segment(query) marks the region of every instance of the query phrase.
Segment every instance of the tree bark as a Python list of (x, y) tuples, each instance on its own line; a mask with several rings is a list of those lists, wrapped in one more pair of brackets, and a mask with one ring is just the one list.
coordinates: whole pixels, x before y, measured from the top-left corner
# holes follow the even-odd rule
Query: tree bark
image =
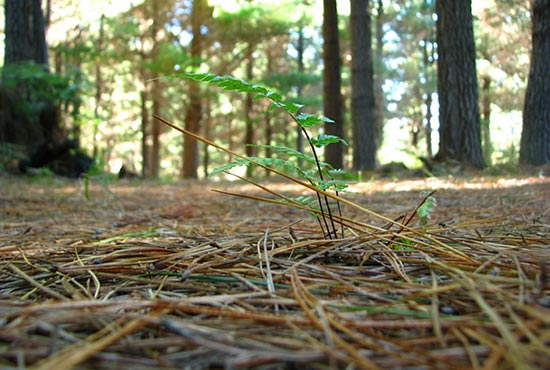
[[(253, 120), (252, 121), (253, 98), (253, 94), (247, 93), (245, 99), (245, 153), (248, 158), (254, 156), (254, 147), (246, 144), (253, 144), (255, 140)], [(254, 61), (253, 54), (253, 45), (249, 43), (246, 53), (246, 77), (248, 81), (252, 81), (253, 75), (253, 65)], [(247, 176), (252, 176), (253, 172), (253, 166), (248, 166), (246, 170)]]
[[(202, 51), (203, 37), (201, 33), (202, 19), (204, 12), (204, 0), (194, 0), (192, 6), (191, 23), (193, 36), (190, 48), (190, 53), (192, 60), (192, 65), (199, 68)], [(186, 110), (185, 127), (188, 131), (195, 133), (199, 132), (202, 113), (202, 109), (199, 83), (194, 81), (189, 81), (189, 104)], [(198, 141), (186, 135), (184, 137), (184, 153), (182, 178), (197, 178), (197, 172), (199, 160)]]
[[(35, 146), (40, 143), (49, 142), (63, 138), (59, 123), (60, 110), (58, 105), (48, 99), (42, 99), (39, 104), (43, 107), (28, 111), (17, 108), (28, 104), (28, 96), (33, 91), (27, 91), (28, 87), (21, 85), (11, 89), (7, 84), (3, 84), (0, 89), (0, 140), (17, 144)], [(23, 68), (32, 68), (21, 63), (30, 62), (43, 66), (44, 70), (48, 72), (48, 54), (45, 33), (45, 25), (40, 0), (6, 0), (4, 4), (5, 26), (5, 42), (4, 67)], [(37, 102), (33, 101), (32, 105), (37, 106)]]
[[(298, 71), (302, 76), (305, 72), (304, 57), (304, 33), (303, 28), (301, 25), (298, 34), (298, 41), (296, 47), (297, 53), (297, 57)], [(304, 136), (302, 130), (302, 128), (298, 126), (296, 129), (297, 138), (296, 139), (296, 150), (301, 153), (305, 152), (304, 151)], [(301, 99), (303, 94), (303, 85), (300, 82), (296, 88), (297, 94), (298, 99)], [(298, 158), (298, 167), (302, 169), (303, 163), (302, 158)]]
[(436, 158), (440, 160), (450, 159), (469, 164), (477, 168), (484, 168), (484, 164), (481, 144), (480, 123), (480, 117), (478, 101), (478, 89), (475, 59), (475, 45), (473, 33), (473, 23), (471, 9), (471, 0), (437, 0), (436, 4), (437, 22), (438, 62), (438, 94), (439, 98), (440, 142), (439, 152)]
[(375, 58), (373, 62), (374, 74), (375, 113), (376, 125), (376, 143), (378, 148), (382, 144), (382, 140), (385, 116), (386, 116), (386, 98), (383, 87), (385, 77), (384, 56), (383, 48), (384, 44), (384, 32), (383, 28), (384, 24), (384, 7), (383, 0), (377, 0), (377, 9), (375, 33), (376, 47)]
[(492, 159), (492, 147), (490, 130), (491, 112), (491, 77), (485, 75), (482, 79), (481, 92), (482, 96), (481, 101), (481, 111), (482, 115), (481, 122), (481, 131), (483, 147), (483, 152), (485, 163), (490, 166)]
[[(152, 170), (150, 174), (152, 178), (158, 178), (160, 173), (160, 122), (156, 119), (152, 121), (151, 137), (152, 139), (150, 169)], [(158, 35), (160, 27), (160, 19), (158, 0), (153, 0), (152, 5), (152, 22), (151, 35), (153, 46), (151, 59), (155, 61), (158, 57), (159, 48)], [(158, 78), (158, 73), (154, 72), (152, 76), (153, 78), (151, 85), (151, 97), (153, 101), (153, 105), (152, 110), (154, 115), (160, 115), (161, 105), (161, 92), (160, 81)]]
[[(323, 0), (323, 7), (324, 11), (323, 20), (323, 58), (324, 62), (323, 79), (323, 103), (324, 115), (335, 122), (325, 125), (325, 132), (330, 135), (334, 135), (344, 139), (343, 106), (341, 88), (341, 67), (338, 24), (338, 17), (336, 4), (336, 0)], [(339, 169), (343, 168), (344, 151), (344, 147), (342, 143), (332, 144), (325, 147), (325, 161), (335, 168)]]
[(41, 5), (41, 0), (5, 0), (5, 15), (6, 19), (5, 36), (5, 46), (4, 65), (25, 61), (31, 61), (48, 66), (48, 53), (45, 35), (45, 25)]
[(523, 127), (520, 146), (520, 163), (530, 165), (542, 165), (550, 163), (550, 45), (550, 0), (534, 0), (532, 8), (532, 43), (531, 62), (523, 112)]
[(353, 142), (353, 168), (358, 171), (375, 169), (377, 148), (376, 141), (377, 130), (375, 106), (373, 67), (371, 47), (371, 26), (368, 0), (351, 0), (351, 12), (350, 16), (351, 36), (352, 71), (352, 99), (351, 104), (352, 112)]

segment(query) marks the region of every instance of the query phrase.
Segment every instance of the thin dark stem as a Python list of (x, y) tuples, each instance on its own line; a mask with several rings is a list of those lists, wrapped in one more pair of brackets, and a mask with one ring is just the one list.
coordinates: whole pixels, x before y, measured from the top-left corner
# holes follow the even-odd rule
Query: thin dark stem
[[(327, 195), (323, 196), (327, 210), (329, 219), (332, 227), (329, 227), (327, 219), (323, 209), (323, 203), (320, 194), (316, 191), (316, 195), (318, 199), (318, 202), (324, 222), (327, 229), (327, 235), (329, 239), (332, 239), (332, 236), (337, 237), (336, 227)], [(319, 158), (313, 145), (310, 138), (309, 134), (306, 129), (299, 124), (295, 116), (289, 112), (289, 114), (292, 118), (299, 126), (307, 141), (313, 154), (316, 164), (319, 175), (321, 181), (324, 181), (324, 177), (322, 171)], [(311, 179), (308, 179), (311, 185), (315, 185)], [(338, 208), (341, 216), (340, 206), (338, 202)]]

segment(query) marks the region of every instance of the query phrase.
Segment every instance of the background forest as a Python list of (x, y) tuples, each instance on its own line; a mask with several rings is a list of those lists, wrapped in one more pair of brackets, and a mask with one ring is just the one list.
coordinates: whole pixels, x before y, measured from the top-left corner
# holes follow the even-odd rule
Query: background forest
[[(245, 143), (278, 145), (303, 150), (303, 138), (285, 115), (267, 110), (266, 104), (248, 95), (226, 93), (186, 79), (164, 78), (187, 72), (205, 72), (232, 76), (270, 87), (291, 100), (305, 105), (304, 112), (325, 115), (336, 120), (340, 128), (334, 133), (350, 142), (343, 150), (341, 164), (345, 169), (366, 170), (391, 162), (402, 162), (410, 168), (430, 164), (427, 169), (435, 171), (432, 161), (440, 150), (438, 78), (438, 38), (436, 24), (436, 0), (378, 0), (337, 2), (337, 18), (328, 18), (327, 1), (151, 0), (136, 1), (94, 0), (90, 1), (50, 0), (42, 3), (48, 50), (49, 72), (27, 65), (15, 72), (3, 67), (3, 84), (21, 86), (55, 102), (64, 138), (79, 139), (80, 147), (95, 159), (97, 168), (110, 172), (118, 172), (122, 166), (145, 177), (160, 177), (165, 179), (203, 177), (229, 159), (211, 149), (186, 138), (152, 118), (153, 113), (162, 116), (232, 150), (250, 155), (277, 156), (269, 148), (245, 146)], [(529, 73), (531, 46), (531, 2), (527, 0), (450, 1), (472, 11), (477, 75), (477, 121), (483, 158), (477, 162), (451, 155), (441, 156), (445, 162), (463, 161), (479, 168), (498, 165), (517, 165), (519, 156), (524, 99)], [(327, 93), (326, 71), (332, 55), (342, 84), (335, 96)], [(372, 87), (373, 102), (360, 105), (368, 111), (357, 112), (352, 104), (362, 85)], [(337, 22), (337, 49), (326, 51), (328, 21)], [(360, 85), (355, 74), (363, 66), (352, 63), (364, 57), (372, 68), (365, 83)], [(364, 140), (356, 140), (359, 114), (365, 115), (371, 130)], [(337, 103), (342, 103), (341, 118), (327, 107), (328, 101)], [(26, 145), (25, 140), (10, 140), (5, 133), (0, 138), (6, 154), (7, 142)], [(356, 152), (364, 145), (376, 155), (360, 159)], [(543, 164), (549, 161), (542, 156), (539, 162), (526, 159), (521, 163)], [(33, 110), (32, 104), (23, 109)]]

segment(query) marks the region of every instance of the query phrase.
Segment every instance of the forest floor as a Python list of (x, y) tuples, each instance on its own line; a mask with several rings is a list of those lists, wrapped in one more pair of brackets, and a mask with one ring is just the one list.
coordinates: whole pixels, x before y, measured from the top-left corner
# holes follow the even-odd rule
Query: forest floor
[[(0, 368), (35, 369), (208, 369), (212, 368), (307, 369), (550, 369), (550, 334), (550, 177), (457, 177), (371, 181), (354, 185), (342, 198), (350, 200), (341, 213), (354, 222), (343, 238), (326, 240), (314, 219), (302, 210), (216, 193), (210, 189), (260, 196), (258, 189), (246, 184), (187, 181), (169, 185), (160, 182), (118, 181), (105, 186), (93, 180), (88, 190), (81, 180), (0, 177)], [(413, 215), (416, 208), (432, 189), (437, 203), (426, 222)], [(278, 182), (261, 182), (272, 190), (294, 196), (307, 192), (297, 185)]]

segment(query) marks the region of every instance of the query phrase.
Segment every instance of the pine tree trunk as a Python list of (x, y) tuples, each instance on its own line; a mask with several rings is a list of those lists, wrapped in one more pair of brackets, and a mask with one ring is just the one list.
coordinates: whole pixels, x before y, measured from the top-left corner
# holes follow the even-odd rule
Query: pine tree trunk
[[(4, 86), (0, 86), (0, 140), (22, 145), (35, 146), (40, 143), (55, 141), (63, 137), (59, 122), (59, 107), (48, 99), (44, 99), (40, 102), (41, 108), (37, 111), (27, 112), (16, 108), (28, 99), (25, 86), (18, 86), (14, 89)], [(4, 4), (5, 28), (4, 68), (11, 65), (15, 68), (26, 68), (26, 65), (18, 65), (23, 62), (33, 62), (43, 66), (48, 70), (48, 53), (45, 35), (45, 25), (40, 0), (6, 0)], [(36, 106), (38, 102), (32, 102)]]
[(148, 95), (146, 90), (144, 89), (140, 94), (141, 127), (142, 138), (141, 142), (142, 162), (142, 177), (147, 178), (151, 177), (151, 149), (149, 143), (150, 130), (149, 126), (150, 126), (149, 112), (147, 107)]
[(490, 95), (491, 89), (491, 78), (488, 76), (484, 76), (482, 79), (481, 94), (482, 92), (481, 107), (482, 112), (481, 125), (481, 131), (483, 147), (483, 152), (485, 163), (490, 166), (492, 159), (492, 147), (490, 130), (491, 112), (491, 99)]
[[(193, 37), (191, 42), (190, 53), (194, 67), (200, 66), (200, 60), (202, 52), (202, 37), (201, 30), (204, 0), (193, 0), (191, 19)], [(185, 127), (188, 131), (195, 133), (199, 132), (202, 113), (202, 108), (201, 104), (199, 83), (194, 81), (189, 81), (189, 96), (190, 102), (186, 110)], [(184, 136), (184, 153), (182, 178), (197, 178), (197, 172), (199, 160), (198, 156), (198, 144), (196, 140), (188, 136)]]
[(436, 0), (437, 22), (438, 62), (438, 83), (440, 132), (440, 145), (437, 159), (442, 160), (450, 159), (469, 164), (477, 168), (484, 168), (484, 163), (481, 145), (480, 122), (478, 99), (478, 89), (475, 58), (475, 44), (473, 34), (473, 23), (471, 9), (471, 0)]
[[(296, 47), (297, 53), (297, 57), (298, 71), (302, 76), (305, 72), (304, 57), (304, 32), (302, 27), (298, 32), (298, 41)], [(304, 136), (301, 127), (297, 127), (296, 150), (301, 153), (305, 152), (304, 151)], [(301, 83), (298, 83), (297, 90), (297, 95), (298, 99), (301, 99), (303, 94), (303, 87)], [(302, 168), (303, 164), (303, 160), (300, 158), (298, 158), (298, 167)]]
[(5, 15), (6, 19), (5, 38), (5, 47), (4, 64), (6, 65), (23, 61), (33, 61), (38, 64), (43, 64), (48, 67), (48, 54), (45, 33), (45, 25), (41, 5), (41, 0), (5, 0)]
[(371, 26), (368, 0), (351, 0), (351, 10), (350, 23), (351, 27), (352, 81), (352, 102), (351, 100), (353, 135), (353, 168), (358, 171), (375, 169), (377, 148), (376, 141), (376, 135), (377, 131), (375, 105), (372, 55), (371, 48)]
[[(343, 106), (341, 90), (341, 68), (339, 38), (338, 23), (338, 17), (336, 4), (336, 0), (324, 0), (323, 37), (324, 41), (323, 52), (324, 67), (323, 76), (323, 97), (324, 115), (335, 122), (331, 124), (326, 124), (325, 129), (327, 134), (344, 138), (343, 111)], [(344, 150), (343, 144), (339, 143), (329, 145), (325, 147), (325, 161), (330, 164), (335, 168), (339, 169), (343, 168)]]
[[(245, 103), (245, 140), (244, 138), (245, 145), (248, 144), (254, 144), (255, 138), (254, 131), (254, 127), (252, 119), (253, 99), (253, 95), (249, 93), (250, 94), (246, 94)], [(253, 65), (254, 61), (253, 54), (253, 45), (249, 43), (247, 50), (246, 63), (246, 77), (248, 81), (252, 81), (253, 77)], [(250, 157), (254, 156), (254, 147), (250, 145), (245, 146), (245, 152), (246, 156)], [(247, 176), (252, 176), (253, 172), (253, 166), (248, 166), (246, 170)]]
[(384, 44), (384, 32), (383, 28), (384, 24), (384, 5), (382, 0), (377, 0), (377, 9), (375, 33), (376, 45), (376, 49), (375, 58), (373, 62), (374, 76), (375, 80), (374, 85), (376, 121), (377, 128), (376, 137), (376, 144), (378, 148), (382, 144), (382, 140), (385, 116), (386, 116), (386, 98), (383, 87), (385, 77), (384, 72), (384, 54), (383, 50)]
[(532, 10), (532, 43), (531, 62), (523, 112), (523, 126), (520, 149), (520, 163), (531, 165), (542, 165), (550, 163), (550, 0), (534, 0)]
[[(152, 141), (151, 152), (151, 158), (150, 165), (152, 178), (158, 178), (160, 173), (160, 122), (156, 119), (152, 121), (151, 137)], [(153, 0), (152, 5), (152, 12), (153, 16), (151, 29), (152, 33), (151, 38), (152, 37), (153, 48), (151, 58), (153, 60), (157, 60), (159, 51), (158, 36), (160, 28), (160, 22), (159, 18), (160, 16), (158, 6), (158, 0)], [(153, 101), (152, 111), (153, 115), (160, 115), (161, 103), (161, 95), (160, 80), (157, 78), (159, 73), (155, 72), (152, 77), (151, 86), (151, 97)]]

